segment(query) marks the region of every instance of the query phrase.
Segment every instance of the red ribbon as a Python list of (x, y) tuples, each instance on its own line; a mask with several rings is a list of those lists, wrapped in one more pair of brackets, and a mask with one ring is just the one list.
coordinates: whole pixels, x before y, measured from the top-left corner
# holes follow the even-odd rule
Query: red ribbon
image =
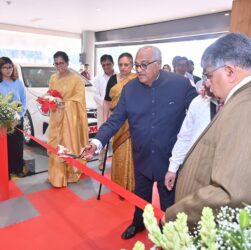
[(9, 193), (8, 174), (8, 159), (7, 140), (7, 129), (5, 128), (0, 128), (0, 157), (1, 161), (0, 168), (0, 202), (9, 198)]
[[(98, 173), (90, 168), (81, 163), (77, 160), (72, 158), (64, 158), (65, 161), (72, 165), (73, 165), (90, 177), (96, 180), (104, 185), (114, 192), (123, 197), (131, 203), (140, 208), (143, 210), (148, 203), (148, 202), (127, 190), (103, 176)], [(20, 130), (22, 132), (27, 136), (29, 137), (45, 148), (49, 151), (57, 155), (57, 149), (46, 143), (31, 135), (24, 131)], [(164, 212), (158, 208), (154, 207), (155, 216), (159, 219), (160, 219), (164, 216)]]

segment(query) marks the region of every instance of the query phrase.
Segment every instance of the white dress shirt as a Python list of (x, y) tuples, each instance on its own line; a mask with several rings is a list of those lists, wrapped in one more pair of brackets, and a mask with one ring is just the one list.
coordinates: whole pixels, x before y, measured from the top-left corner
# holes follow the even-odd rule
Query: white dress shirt
[(198, 138), (210, 122), (211, 118), (210, 117), (210, 98), (199, 96), (193, 99), (190, 105), (177, 138), (177, 140), (172, 151), (172, 156), (169, 160), (170, 162), (168, 171), (174, 172), (176, 173), (178, 171), (179, 167), (183, 162), (188, 151), (189, 151), (193, 144)]
[(106, 88), (108, 80), (109, 80), (110, 76), (103, 74), (104, 75), (97, 76), (94, 81), (93, 85), (93, 89), (94, 99), (97, 105), (97, 116), (98, 128), (102, 125), (104, 121), (103, 114), (103, 104), (106, 91)]
[(196, 87), (196, 84), (194, 82), (193, 75), (187, 72), (186, 72), (184, 76), (184, 77), (189, 79), (190, 82), (193, 87)]
[[(170, 162), (169, 167), (169, 171), (177, 173), (179, 167), (183, 162), (187, 153), (206, 127), (210, 122), (210, 98), (204, 98), (199, 95), (192, 101), (190, 105), (186, 116), (184, 120), (176, 142), (172, 151), (172, 156), (169, 160)], [(230, 91), (224, 103), (226, 103), (229, 99), (237, 90), (251, 81), (251, 75), (245, 78)]]

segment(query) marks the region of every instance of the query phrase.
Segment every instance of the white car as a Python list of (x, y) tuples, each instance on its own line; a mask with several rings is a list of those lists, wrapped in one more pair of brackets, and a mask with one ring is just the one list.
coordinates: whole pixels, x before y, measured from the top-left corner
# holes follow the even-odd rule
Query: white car
[[(27, 88), (27, 105), (28, 109), (24, 117), (24, 130), (34, 136), (43, 141), (47, 141), (48, 136), (47, 133), (48, 129), (49, 115), (44, 114), (40, 109), (40, 105), (37, 103), (36, 99), (47, 92), (49, 80), (52, 74), (56, 72), (55, 68), (49, 65), (25, 64), (15, 64), (19, 80), (22, 80)], [(96, 104), (93, 98), (92, 92), (91, 83), (85, 79), (86, 84), (85, 89), (88, 121), (89, 135), (90, 139), (94, 137), (97, 131), (97, 111)], [(24, 141), (27, 145), (31, 145), (33, 141), (28, 136), (24, 136)]]

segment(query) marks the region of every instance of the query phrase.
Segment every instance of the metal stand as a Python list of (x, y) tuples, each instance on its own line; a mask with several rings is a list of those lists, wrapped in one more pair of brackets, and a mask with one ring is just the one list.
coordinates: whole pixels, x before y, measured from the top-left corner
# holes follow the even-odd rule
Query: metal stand
[[(109, 140), (106, 146), (105, 154), (104, 158), (103, 167), (101, 175), (103, 176), (105, 171), (106, 164), (108, 151), (109, 149)], [(100, 200), (101, 191), (102, 187), (102, 183), (100, 183), (99, 190), (97, 198), (97, 200)]]

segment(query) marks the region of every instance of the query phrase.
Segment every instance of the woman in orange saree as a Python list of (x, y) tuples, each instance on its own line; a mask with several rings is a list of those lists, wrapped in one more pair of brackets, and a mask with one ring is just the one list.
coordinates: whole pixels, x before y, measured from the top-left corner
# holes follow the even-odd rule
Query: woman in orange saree
[[(112, 143), (113, 153), (112, 159), (111, 176), (111, 180), (130, 191), (134, 191), (134, 167), (132, 155), (131, 136), (130, 138), (129, 127), (127, 120), (119, 131), (114, 135)], [(133, 59), (130, 53), (124, 53), (120, 55), (118, 62), (120, 73), (111, 77), (108, 83), (108, 87), (107, 92), (109, 91), (110, 103), (110, 109), (113, 110), (115, 109), (120, 97), (123, 88), (130, 80), (134, 79), (137, 75), (131, 72), (133, 65)], [(112, 87), (109, 82), (113, 82)], [(111, 88), (109, 89), (109, 85)]]
[[(49, 85), (49, 89), (55, 89), (62, 95), (64, 104), (62, 108), (58, 107), (56, 110), (51, 112), (49, 123), (49, 129), (48, 144), (54, 147), (61, 145), (69, 149), (74, 154), (80, 154), (81, 146), (88, 143), (88, 128), (86, 108), (85, 97), (85, 88), (84, 83), (80, 76), (72, 72), (68, 68), (68, 57), (65, 52), (59, 51), (54, 56), (54, 64), (58, 72), (51, 77)], [(49, 157), (48, 178), (50, 183), (55, 187), (63, 187), (67, 186), (67, 183), (73, 182), (77, 182), (81, 176), (82, 172), (73, 166), (68, 164), (56, 155), (49, 153)]]

